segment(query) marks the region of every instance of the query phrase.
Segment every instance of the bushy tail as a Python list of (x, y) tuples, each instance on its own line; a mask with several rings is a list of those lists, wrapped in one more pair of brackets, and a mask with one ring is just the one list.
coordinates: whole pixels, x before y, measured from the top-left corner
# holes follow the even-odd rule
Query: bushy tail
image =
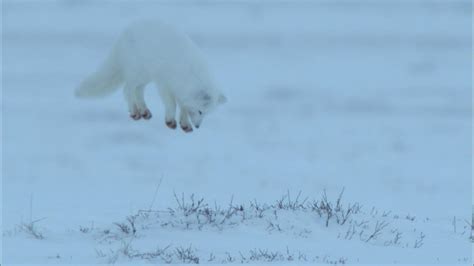
[(109, 56), (96, 72), (82, 81), (78, 88), (75, 90), (75, 94), (77, 97), (84, 98), (102, 97), (107, 95), (115, 91), (124, 81), (120, 68), (116, 61), (117, 61), (113, 51)]

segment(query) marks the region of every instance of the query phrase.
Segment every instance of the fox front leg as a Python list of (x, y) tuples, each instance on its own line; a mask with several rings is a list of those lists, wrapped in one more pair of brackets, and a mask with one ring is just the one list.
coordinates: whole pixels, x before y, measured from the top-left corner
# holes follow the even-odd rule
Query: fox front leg
[(165, 108), (165, 124), (171, 129), (176, 129), (177, 125), (177, 123), (175, 119), (176, 113), (176, 101), (174, 97), (168, 90), (163, 88), (159, 90), (160, 95)]
[(189, 121), (188, 115), (187, 111), (183, 108), (181, 108), (180, 113), (180, 126), (184, 132), (189, 133), (193, 131), (193, 129), (191, 124)]

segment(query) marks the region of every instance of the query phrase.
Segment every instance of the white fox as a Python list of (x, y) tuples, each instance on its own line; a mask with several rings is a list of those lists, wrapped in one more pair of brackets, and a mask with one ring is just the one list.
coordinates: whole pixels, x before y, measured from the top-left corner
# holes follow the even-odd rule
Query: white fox
[(154, 82), (158, 88), (165, 108), (165, 123), (170, 129), (175, 129), (177, 125), (175, 118), (177, 104), (180, 109), (180, 126), (186, 132), (190, 132), (194, 129), (189, 121), (189, 117), (194, 127), (199, 128), (204, 116), (219, 104), (226, 102), (226, 98), (215, 86), (207, 66), (199, 49), (187, 36), (166, 23), (155, 21), (143, 21), (134, 24), (123, 32), (108, 56), (97, 71), (83, 81), (75, 92), (77, 97), (100, 97), (111, 93), (123, 85), (125, 97), (127, 101), (131, 118), (137, 120), (141, 118), (149, 119), (153, 116), (146, 105), (144, 98), (144, 88), (149, 82)]

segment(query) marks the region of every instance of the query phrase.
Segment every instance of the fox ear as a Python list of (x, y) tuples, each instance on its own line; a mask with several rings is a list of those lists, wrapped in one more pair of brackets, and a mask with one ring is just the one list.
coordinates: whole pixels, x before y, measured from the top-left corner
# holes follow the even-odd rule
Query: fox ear
[(205, 91), (203, 90), (197, 92), (196, 97), (199, 99), (207, 102), (211, 100), (211, 96)]
[(227, 100), (226, 96), (225, 96), (222, 94), (220, 94), (218, 99), (218, 103), (221, 104), (223, 104), (227, 102)]

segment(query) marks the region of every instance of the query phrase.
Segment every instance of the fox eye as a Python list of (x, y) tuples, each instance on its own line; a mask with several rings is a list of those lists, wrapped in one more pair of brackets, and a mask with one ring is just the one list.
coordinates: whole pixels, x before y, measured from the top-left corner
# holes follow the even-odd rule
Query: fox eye
[(202, 115), (202, 111), (198, 110), (199, 115)]

